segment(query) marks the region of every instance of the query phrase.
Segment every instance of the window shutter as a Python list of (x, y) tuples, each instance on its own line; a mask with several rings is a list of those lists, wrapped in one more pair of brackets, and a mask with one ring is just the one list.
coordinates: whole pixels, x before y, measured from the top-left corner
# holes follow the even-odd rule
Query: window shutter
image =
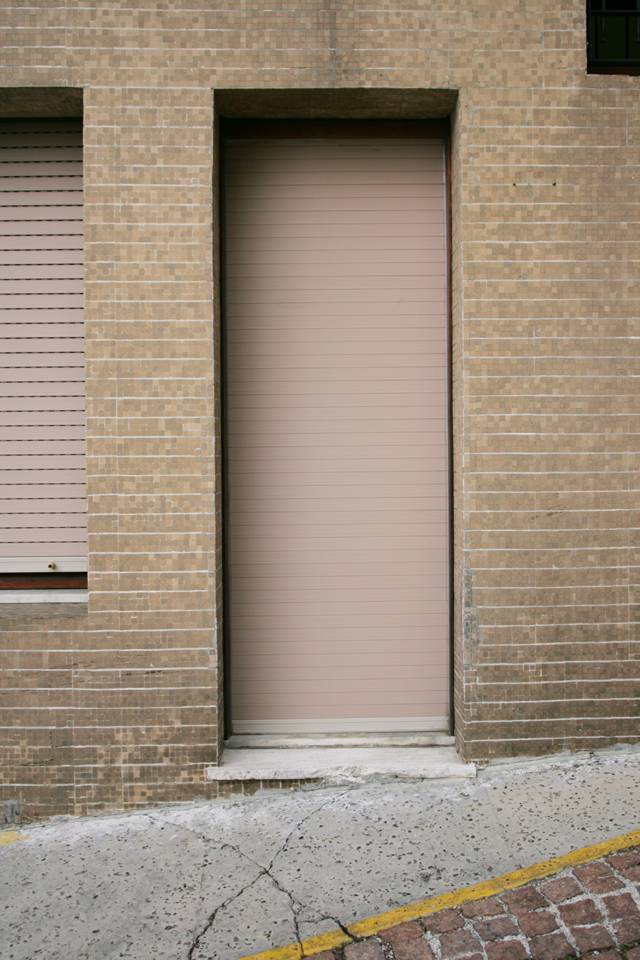
[(49, 120), (5, 120), (0, 123), (0, 335), (3, 356), (0, 397), (0, 572), (80, 571), (87, 570), (83, 281), (83, 225), (82, 120), (76, 118)]

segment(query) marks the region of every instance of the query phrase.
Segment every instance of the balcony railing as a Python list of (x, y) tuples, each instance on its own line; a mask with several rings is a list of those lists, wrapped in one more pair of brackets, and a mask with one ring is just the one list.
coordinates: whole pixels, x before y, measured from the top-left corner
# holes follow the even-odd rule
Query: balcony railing
[(640, 0), (587, 0), (587, 37), (588, 69), (593, 72), (637, 72), (640, 68)]

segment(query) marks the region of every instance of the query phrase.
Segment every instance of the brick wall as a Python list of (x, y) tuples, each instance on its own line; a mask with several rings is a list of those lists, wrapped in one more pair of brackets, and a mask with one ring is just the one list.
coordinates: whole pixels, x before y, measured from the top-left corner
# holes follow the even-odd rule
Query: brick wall
[(217, 9), (196, 0), (165, 11), (150, 5), (5, 5), (1, 31), (0, 114), (38, 115), (77, 110), (79, 88), (84, 88), (89, 519), (89, 610), (78, 617), (38, 613), (4, 621), (3, 798), (23, 800), (33, 813), (76, 812), (208, 795), (203, 766), (218, 758), (221, 707), (219, 409), (215, 113), (262, 116), (452, 117), (452, 297), (455, 589), (455, 698), (458, 745), (466, 758), (598, 747), (639, 738), (638, 698), (638, 272), (639, 78), (587, 76), (583, 0), (533, 0), (506, 8), (489, 0), (432, 4), (310, 2), (267, 10), (237, 6)]

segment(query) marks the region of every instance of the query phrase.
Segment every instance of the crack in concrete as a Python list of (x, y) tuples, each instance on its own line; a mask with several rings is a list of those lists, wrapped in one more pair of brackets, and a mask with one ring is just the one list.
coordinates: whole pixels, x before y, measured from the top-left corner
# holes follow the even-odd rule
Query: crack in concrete
[[(212, 927), (219, 912), (230, 905), (264, 876), (268, 877), (276, 889), (288, 898), (296, 939), (303, 957), (305, 956), (299, 922), (299, 916), (302, 911), (311, 909), (323, 919), (330, 920), (352, 941), (361, 939), (352, 935), (341, 921), (301, 902), (274, 877), (271, 871), (277, 858), (284, 853), (293, 836), (307, 822), (323, 809), (338, 801), (353, 791), (354, 786), (328, 798), (295, 824), (266, 867), (247, 854), (234, 844), (206, 836), (202, 831), (176, 822), (156, 814), (148, 816), (150, 821), (185, 830), (200, 839), (221, 849), (229, 849), (248, 861), (259, 870), (258, 875), (235, 894), (220, 904), (210, 913), (206, 923), (198, 934), (193, 938), (186, 960), (193, 960), (194, 952), (199, 946), (204, 936)], [(202, 868), (200, 887), (202, 891), (207, 863)]]
[(254, 885), (267, 871), (261, 870), (259, 874), (249, 883), (245, 885), (242, 889), (215, 908), (209, 917), (206, 923), (200, 932), (193, 940), (189, 949), (187, 956), (187, 960), (193, 960), (194, 952), (199, 946), (202, 939), (212, 926), (218, 913), (223, 909), (228, 906)]
[[(268, 876), (275, 887), (289, 899), (295, 933), (296, 941), (301, 944), (301, 937), (298, 919), (298, 916), (301, 911), (307, 908), (303, 904), (294, 897), (289, 891), (284, 889), (272, 875), (267, 871), (265, 871)], [(296, 904), (298, 905), (298, 909), (296, 911)]]
[[(277, 858), (284, 852), (295, 833), (301, 829), (304, 824), (326, 807), (341, 799), (351, 792), (353, 788), (347, 788), (337, 795), (331, 796), (298, 822), (292, 829), (281, 846), (276, 852), (265, 871), (279, 891), (289, 897), (293, 914), (294, 928), (296, 932), (296, 939), (303, 957), (306, 956), (302, 942), (298, 918), (299, 913), (303, 910), (310, 909), (308, 905), (301, 902), (289, 891), (283, 887), (271, 872)], [(335, 923), (350, 939), (354, 939), (343, 924), (334, 918), (312, 908), (316, 913), (321, 915), (323, 919), (328, 919)], [(296, 914), (294, 905), (299, 903), (299, 909)]]
[(272, 870), (275, 862), (278, 857), (283, 854), (296, 831), (300, 830), (302, 826), (323, 809), (341, 799), (352, 791), (353, 788), (348, 788), (336, 796), (332, 796), (326, 800), (299, 821), (292, 829), (285, 839), (282, 845), (276, 852), (269, 864), (268, 871)]
[[(231, 849), (241, 857), (247, 860), (261, 871), (266, 872), (267, 868), (262, 864), (247, 854), (238, 847), (227, 841), (219, 840), (208, 836), (200, 830), (166, 819), (158, 817), (159, 822), (188, 832), (207, 843), (213, 844), (222, 849)], [(155, 823), (157, 815), (148, 817)]]
[[(268, 873), (264, 866), (231, 843), (206, 836), (202, 831), (154, 814), (148, 816), (152, 823), (161, 823), (174, 828), (183, 830), (189, 833), (208, 844), (212, 844), (216, 848), (233, 850), (238, 856), (248, 861), (259, 871), (256, 877), (242, 888), (235, 894), (216, 906), (210, 914), (204, 927), (193, 939), (187, 955), (188, 960), (192, 960), (194, 950), (198, 947), (203, 937), (213, 924), (218, 913), (240, 896), (260, 879), (260, 877)], [(203, 889), (206, 870), (209, 865), (205, 860), (202, 867), (200, 882), (200, 899), (203, 900)]]
[(297, 943), (300, 947), (302, 958), (307, 956), (304, 950), (303, 941), (299, 924), (299, 917), (302, 912), (306, 910), (311, 910), (321, 917), (322, 920), (329, 920), (333, 923), (352, 941), (360, 940), (361, 938), (350, 933), (346, 926), (338, 919), (324, 913), (304, 903), (294, 896), (291, 892), (284, 888), (272, 874), (265, 870), (265, 874), (269, 876), (275, 887), (286, 896), (289, 898), (292, 914)]

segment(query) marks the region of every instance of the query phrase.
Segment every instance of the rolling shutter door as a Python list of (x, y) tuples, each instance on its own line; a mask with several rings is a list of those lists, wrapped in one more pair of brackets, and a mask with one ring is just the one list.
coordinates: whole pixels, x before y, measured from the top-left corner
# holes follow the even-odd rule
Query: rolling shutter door
[(444, 146), (441, 140), (389, 139), (230, 140), (226, 152), (226, 369), (228, 512), (232, 725), (235, 733), (298, 733), (445, 729), (449, 721), (447, 308)]
[(2, 121), (0, 125), (0, 334), (3, 356), (0, 398), (0, 572), (46, 571), (52, 561), (60, 572), (87, 570), (84, 367), (82, 121), (74, 119)]

